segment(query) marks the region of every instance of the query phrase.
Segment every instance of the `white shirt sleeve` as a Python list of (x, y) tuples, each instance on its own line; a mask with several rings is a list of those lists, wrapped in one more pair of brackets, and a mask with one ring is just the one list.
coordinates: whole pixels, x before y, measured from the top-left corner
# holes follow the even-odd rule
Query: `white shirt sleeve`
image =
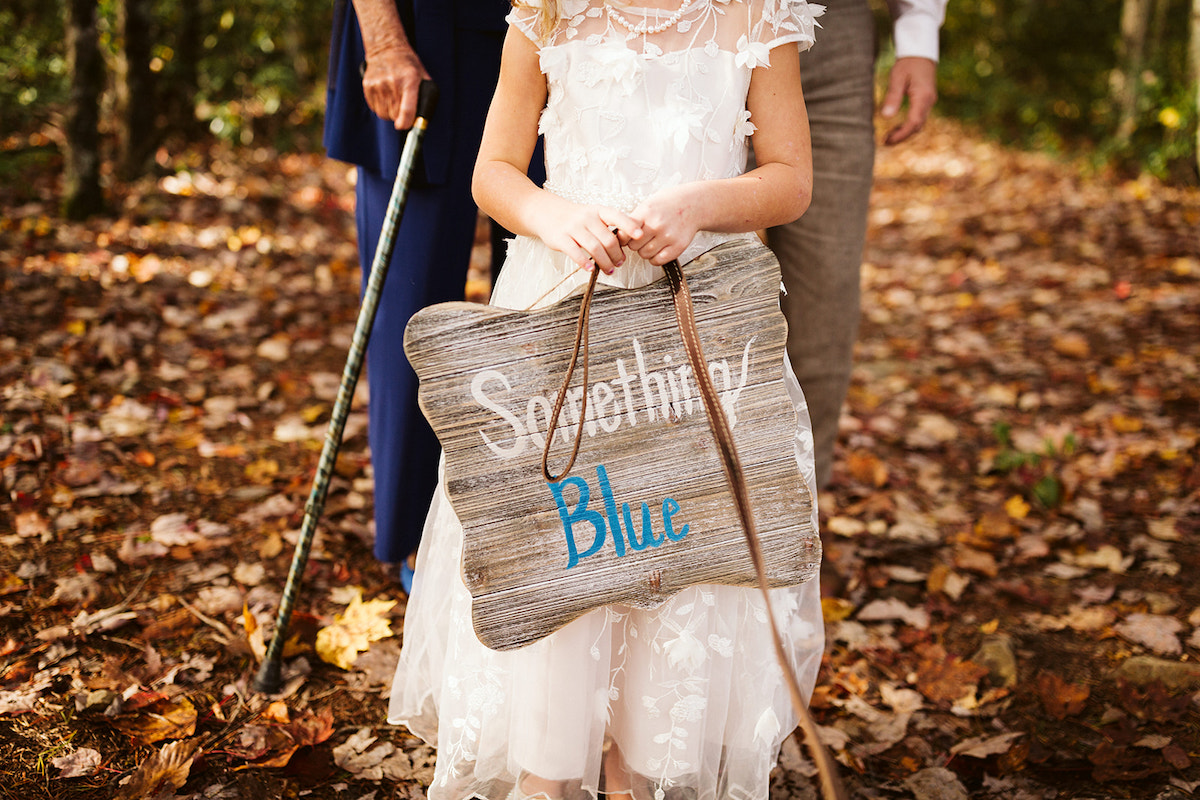
[(945, 10), (948, 0), (886, 0), (893, 19), (893, 38), (897, 58), (908, 57), (923, 57), (937, 62), (939, 58), (939, 31), (944, 19)]

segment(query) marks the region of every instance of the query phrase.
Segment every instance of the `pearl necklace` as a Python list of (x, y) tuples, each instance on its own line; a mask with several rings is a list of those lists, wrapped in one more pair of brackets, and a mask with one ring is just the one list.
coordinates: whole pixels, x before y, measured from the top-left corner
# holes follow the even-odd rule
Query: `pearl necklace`
[(677, 10), (667, 17), (666, 21), (652, 26), (648, 24), (647, 19), (643, 19), (640, 23), (633, 24), (610, 3), (605, 4), (609, 18), (616, 22), (634, 34), (655, 34), (660, 33), (675, 25), (680, 19), (692, 0), (682, 0)]

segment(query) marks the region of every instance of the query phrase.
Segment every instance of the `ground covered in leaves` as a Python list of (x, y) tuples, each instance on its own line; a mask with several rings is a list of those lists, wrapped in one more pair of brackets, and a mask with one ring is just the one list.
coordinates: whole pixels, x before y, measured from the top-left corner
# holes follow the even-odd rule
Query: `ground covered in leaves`
[[(1003, 150), (941, 120), (910, 145), (881, 152), (864, 281), (864, 323), (833, 487), (821, 497), (826, 556), (828, 658), (813, 706), (853, 795), (864, 798), (1188, 798), (1200, 787), (1200, 468), (1200, 192), (1113, 180), (1038, 156)], [(383, 725), (386, 691), (401, 638), (404, 596), (369, 554), (371, 486), (361, 388), (300, 598), (282, 695), (265, 699), (248, 689), (280, 596), (357, 311), (357, 269), (348, 171), (320, 156), (217, 150), (160, 158), (161, 173), (121, 195), (119, 216), (73, 225), (54, 218), (52, 175), (36, 168), (4, 182), (0, 267), (0, 798), (423, 798), (434, 754), (405, 731)], [(773, 797), (812, 797), (808, 764), (789, 740), (773, 785)]]

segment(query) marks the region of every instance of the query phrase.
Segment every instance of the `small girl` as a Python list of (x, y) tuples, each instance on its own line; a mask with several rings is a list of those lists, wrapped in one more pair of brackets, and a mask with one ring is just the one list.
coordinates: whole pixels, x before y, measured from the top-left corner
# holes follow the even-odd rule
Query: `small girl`
[[(717, 244), (796, 219), (807, 207), (812, 184), (809, 136), (797, 55), (811, 44), (821, 7), (798, 0), (640, 0), (637, 7), (612, 0), (525, 0), (510, 14), (501, 70), (474, 175), (474, 195), (484, 211), (515, 234), (491, 302), (515, 310), (549, 305), (581, 290), (596, 267), (602, 283), (634, 289), (664, 277), (662, 266), (675, 258), (684, 263)], [(534, 644), (507, 653), (488, 650), (475, 637), (460, 568), (463, 531), (440, 485), (427, 517), (405, 621), (403, 650), (392, 690), (389, 716), (438, 748), (430, 800), (618, 797), (625, 800), (762, 800), (782, 741), (797, 724), (771, 640), (764, 599), (756, 588), (692, 586), (651, 611), (614, 606), (594, 610)], [(813, 582), (772, 591), (772, 607), (803, 690), (811, 692), (824, 646), (819, 593)], [(804, 398), (785, 358), (781, 368), (798, 413), (792, 448), (814, 499), (812, 440)], [(544, 137), (548, 181), (539, 189), (525, 176), (539, 133)], [(751, 135), (758, 166), (744, 173)]]

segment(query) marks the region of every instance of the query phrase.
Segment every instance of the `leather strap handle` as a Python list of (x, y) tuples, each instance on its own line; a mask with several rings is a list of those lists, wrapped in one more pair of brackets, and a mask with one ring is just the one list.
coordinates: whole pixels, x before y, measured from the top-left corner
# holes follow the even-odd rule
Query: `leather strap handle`
[[(676, 320), (704, 405), (709, 426), (720, 453), (720, 459), (743, 529), (767, 612), (777, 659), (788, 687), (790, 698), (811, 757), (817, 767), (822, 794), (826, 800), (847, 800), (847, 795), (831, 757), (820, 741), (815, 723), (809, 713), (777, 625), (765, 571), (765, 561), (758, 536), (744, 474), (727, 419), (708, 370), (695, 324), (694, 308), (684, 275), (678, 261), (673, 261), (663, 267), (671, 290)], [(587, 405), (588, 369), (588, 324), (592, 299), (599, 272), (599, 268), (594, 268), (581, 302), (571, 360), (553, 408), (543, 449), (542, 464), (543, 477), (549, 482), (557, 482), (571, 470), (579, 451)], [(551, 476), (548, 467), (549, 451), (581, 349), (583, 354), (583, 397), (571, 455), (566, 466), (557, 476)]]
[[(597, 266), (593, 266), (590, 279), (581, 302), (571, 360), (555, 402), (549, 422), (543, 450), (541, 466), (544, 479), (550, 483), (557, 482), (568, 474), (578, 455), (587, 407), (588, 369), (588, 325), (591, 303), (600, 270)], [(582, 404), (576, 429), (572, 451), (567, 464), (557, 476), (552, 476), (549, 471), (548, 464), (549, 455), (559, 418), (580, 353), (581, 345), (583, 354), (583, 387)]]
[(671, 289), (676, 318), (687, 354), (704, 403), (710, 428), (720, 453), (722, 466), (739, 515), (765, 604), (777, 658), (787, 684), (792, 704), (805, 738), (805, 743), (818, 770), (822, 793), (827, 800), (846, 800), (847, 796), (831, 757), (820, 741), (817, 730), (800, 690), (797, 677), (785, 649), (778, 629), (765, 572), (765, 562), (755, 524), (744, 474), (734, 443), (732, 432), (709, 373), (695, 324), (694, 309), (686, 281), (678, 261), (672, 261), (664, 267)]

